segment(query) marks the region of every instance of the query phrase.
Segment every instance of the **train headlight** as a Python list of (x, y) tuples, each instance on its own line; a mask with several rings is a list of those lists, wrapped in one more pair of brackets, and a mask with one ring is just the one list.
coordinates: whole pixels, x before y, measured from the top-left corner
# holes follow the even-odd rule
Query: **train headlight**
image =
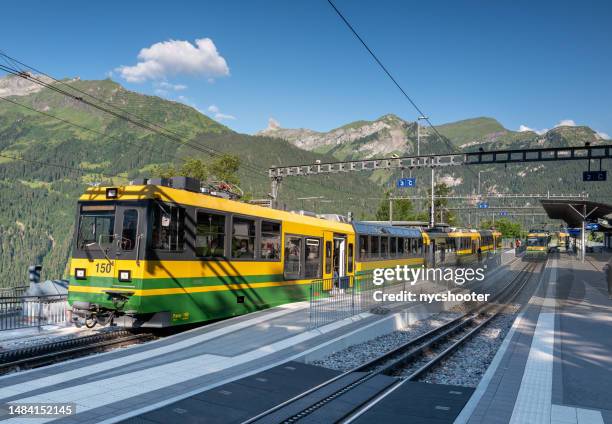
[(119, 276), (118, 278), (120, 282), (131, 282), (131, 271), (127, 270), (120, 270), (119, 272)]
[(75, 268), (75, 279), (80, 280), (85, 280), (86, 278), (86, 270), (83, 268)]
[(118, 196), (118, 190), (116, 187), (106, 188), (106, 198), (109, 199), (116, 199)]

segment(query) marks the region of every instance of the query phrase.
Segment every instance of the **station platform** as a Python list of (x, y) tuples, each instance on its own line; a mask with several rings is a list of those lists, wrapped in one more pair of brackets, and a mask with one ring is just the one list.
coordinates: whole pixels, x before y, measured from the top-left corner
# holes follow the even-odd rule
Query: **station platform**
[(549, 255), (547, 265), (535, 294), (516, 320), (485, 375), (455, 423), (484, 424), (508, 423), (517, 424), (612, 424), (612, 301), (609, 297), (603, 267), (611, 257), (609, 254), (589, 254), (583, 263), (576, 256), (567, 254)]
[[(240, 391), (238, 386), (246, 381), (246, 391), (258, 408), (265, 408), (266, 404), (253, 400), (256, 387), (273, 401), (283, 395), (286, 399), (330, 376), (313, 373), (304, 362), (308, 356), (332, 347), (337, 351), (342, 343), (362, 342), (356, 335), (372, 338), (384, 332), (389, 332), (441, 310), (445, 306), (438, 303), (427, 305), (417, 303), (403, 306), (398, 313), (392, 310), (382, 314), (367, 312), (313, 329), (309, 328), (309, 303), (302, 301), (210, 324), (144, 344), (68, 361), (54, 365), (0, 377), (0, 423), (25, 422), (31, 424), (47, 422), (68, 423), (111, 423), (129, 420), (133, 422), (201, 422), (202, 414), (193, 415), (184, 413), (201, 402), (196, 396), (213, 396), (222, 416), (222, 421), (216, 421), (210, 410), (206, 415), (211, 417), (206, 422), (238, 422), (254, 410), (236, 412), (240, 407), (225, 406), (237, 410), (230, 414), (221, 404), (221, 398), (227, 401)], [(7, 403), (70, 403), (76, 406), (77, 415), (64, 417), (16, 418), (8, 415)], [(506, 279), (517, 270), (502, 266), (491, 271), (490, 284)], [(192, 402), (190, 409), (175, 405)], [(299, 365), (286, 365), (291, 361), (299, 361)], [(151, 414), (159, 418), (150, 421)], [(294, 377), (299, 374), (310, 378)]]

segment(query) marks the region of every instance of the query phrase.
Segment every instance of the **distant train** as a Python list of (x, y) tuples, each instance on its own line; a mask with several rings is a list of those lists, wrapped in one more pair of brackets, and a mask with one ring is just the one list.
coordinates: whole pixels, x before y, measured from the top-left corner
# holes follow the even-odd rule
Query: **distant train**
[(546, 255), (549, 249), (549, 245), (551, 241), (551, 236), (549, 232), (542, 230), (531, 230), (527, 237), (526, 247), (526, 251), (527, 255), (533, 256), (537, 256)]
[(352, 284), (352, 277), (378, 268), (465, 263), (501, 246), (501, 233), (494, 231), (422, 231), (418, 229), (360, 222), (341, 222), (258, 206), (201, 193), (199, 181), (183, 177), (169, 179), (145, 180), (133, 185), (114, 187), (91, 187), (79, 198), (70, 270), (69, 302), (72, 306), (74, 323), (90, 326), (111, 322), (128, 327), (165, 327), (235, 316), (285, 303), (308, 300), (311, 281), (322, 280), (324, 288), (329, 290), (340, 280)]

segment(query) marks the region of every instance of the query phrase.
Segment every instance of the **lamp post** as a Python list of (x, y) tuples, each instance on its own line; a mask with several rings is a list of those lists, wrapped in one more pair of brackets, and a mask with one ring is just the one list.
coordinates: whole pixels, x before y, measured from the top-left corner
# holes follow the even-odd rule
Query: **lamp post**
[(417, 156), (420, 156), (420, 128), (419, 121), (422, 120), (426, 120), (429, 118), (425, 116), (419, 116), (416, 123), (417, 125)]

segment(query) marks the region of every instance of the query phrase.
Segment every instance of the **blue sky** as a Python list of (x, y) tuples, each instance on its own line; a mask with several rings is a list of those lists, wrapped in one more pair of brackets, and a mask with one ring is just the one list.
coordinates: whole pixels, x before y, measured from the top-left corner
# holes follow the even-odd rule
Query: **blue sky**
[[(264, 1), (174, 1), (122, 2), (106, 0), (97, 2), (55, 1), (8, 2), (4, 4), (0, 38), (0, 49), (57, 77), (78, 76), (85, 79), (102, 79), (112, 71), (113, 78), (133, 90), (178, 99), (193, 105), (239, 132), (253, 133), (266, 127), (271, 117), (284, 126), (328, 130), (358, 119), (373, 119), (390, 112), (412, 121), (417, 114), (370, 58), (324, 0)], [(363, 1), (335, 0), (337, 4), (421, 108), (438, 124), (478, 116), (496, 117), (505, 127), (515, 130), (522, 124), (535, 129), (550, 128), (565, 119), (612, 135), (612, 6), (610, 2), (528, 1)], [(187, 52), (188, 58), (180, 65), (172, 61), (181, 52)], [(177, 42), (158, 45), (139, 58), (142, 49), (173, 39)], [(195, 41), (208, 38), (199, 48)]]

